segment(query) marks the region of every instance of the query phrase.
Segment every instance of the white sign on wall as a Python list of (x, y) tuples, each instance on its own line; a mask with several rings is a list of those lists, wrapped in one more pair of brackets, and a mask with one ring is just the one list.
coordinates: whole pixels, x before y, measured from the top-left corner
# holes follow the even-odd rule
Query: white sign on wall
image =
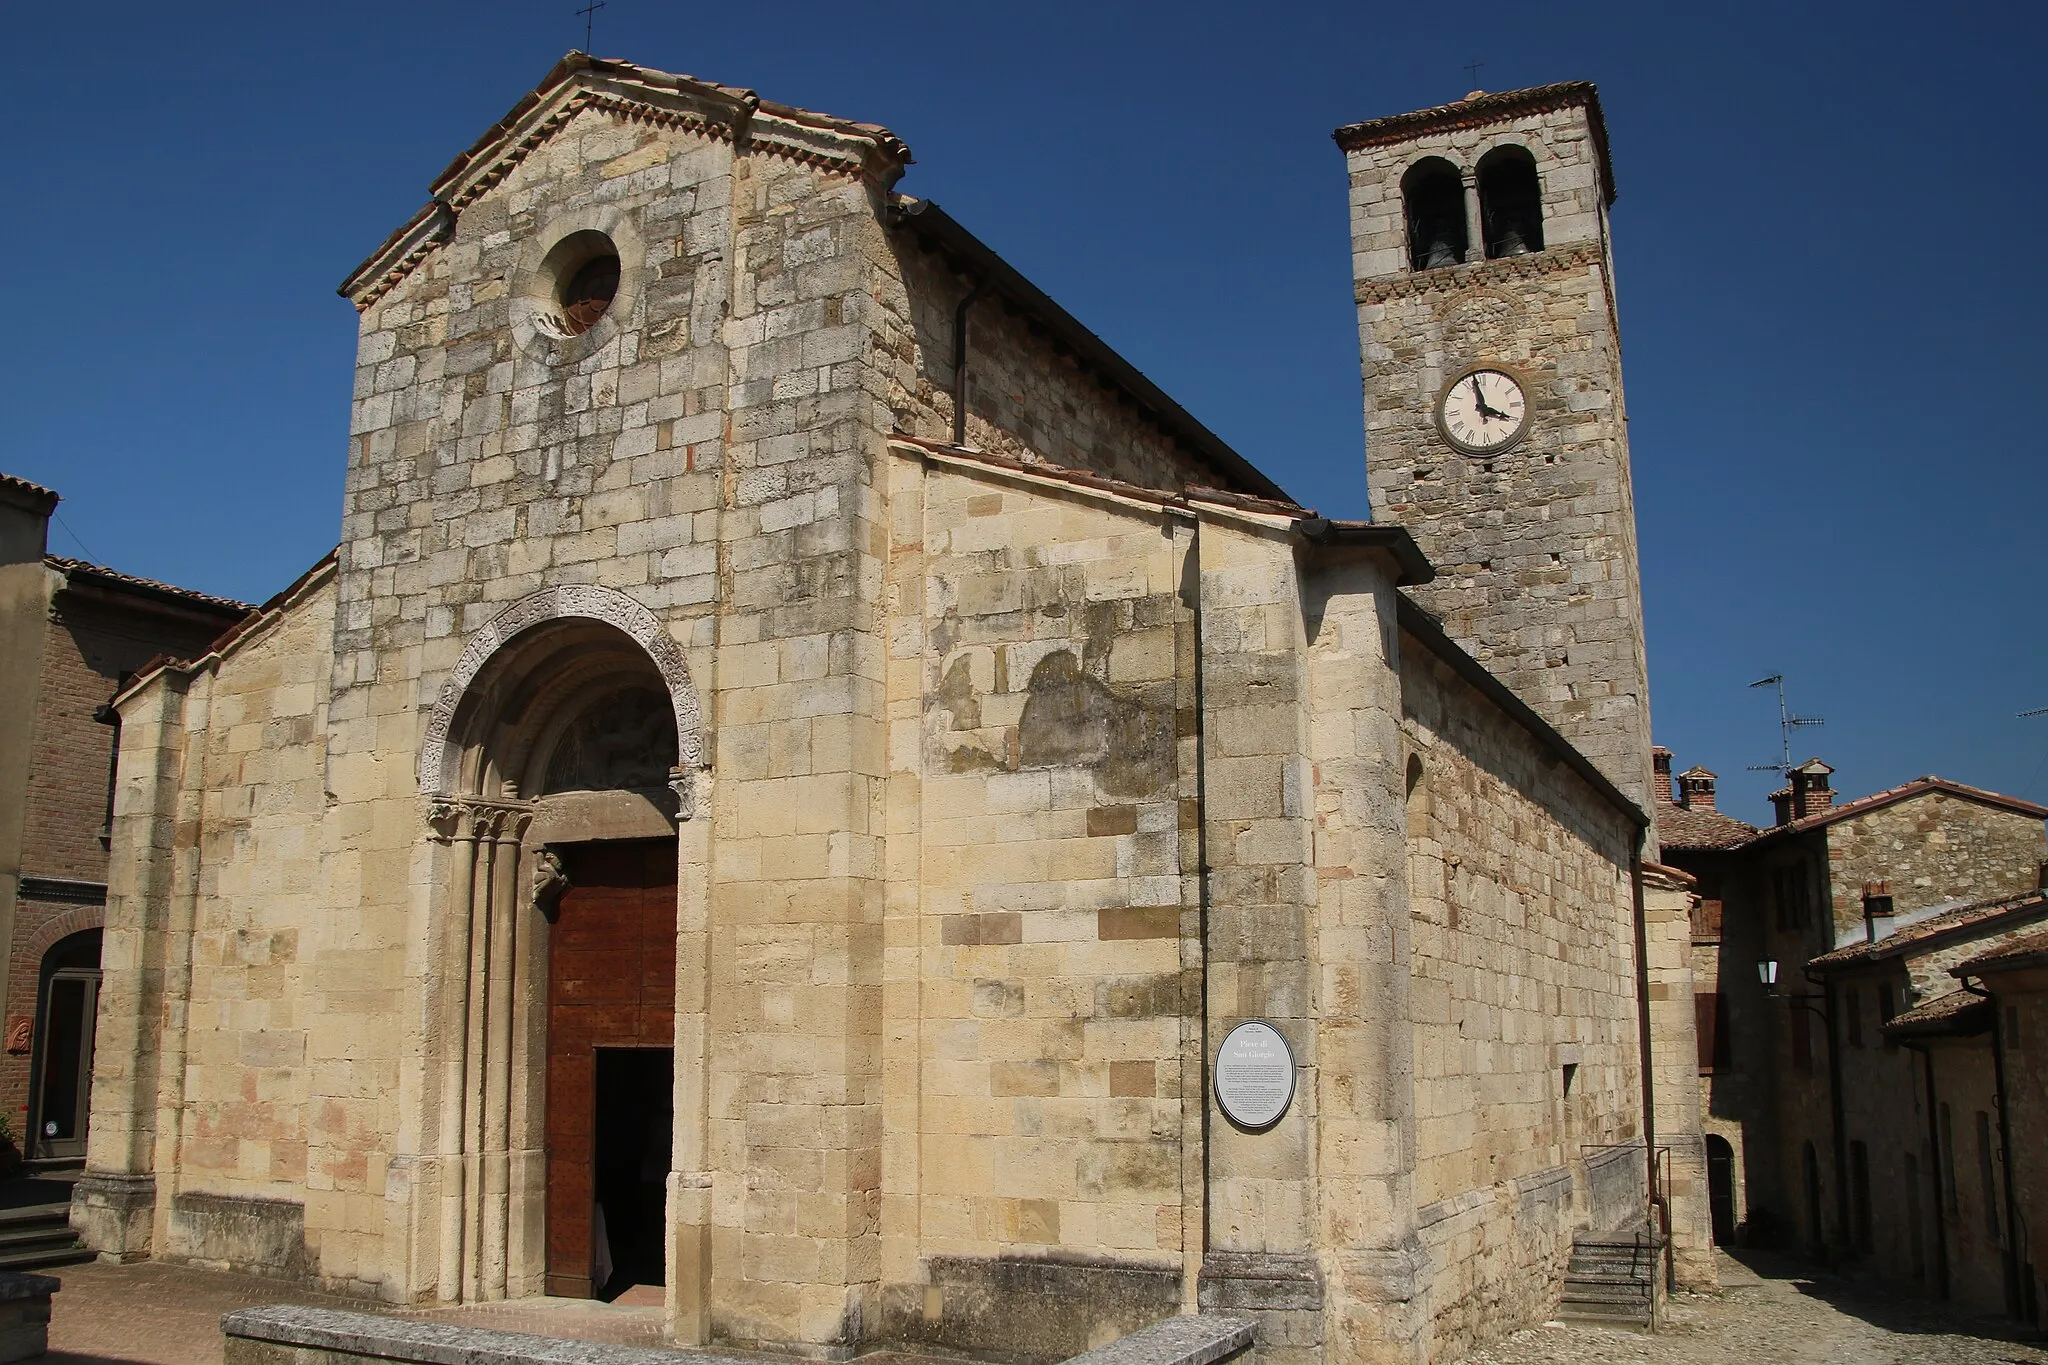
[(1231, 1029), (1218, 1049), (1214, 1067), (1214, 1087), (1217, 1100), (1227, 1118), (1240, 1127), (1255, 1130), (1270, 1127), (1282, 1117), (1291, 1103), (1295, 1085), (1295, 1066), (1286, 1039), (1273, 1026), (1262, 1021), (1246, 1021)]

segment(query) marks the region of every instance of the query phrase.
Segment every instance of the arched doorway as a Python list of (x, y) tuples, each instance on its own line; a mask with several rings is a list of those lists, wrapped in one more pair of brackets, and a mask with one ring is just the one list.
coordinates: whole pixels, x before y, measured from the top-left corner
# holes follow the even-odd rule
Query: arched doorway
[(86, 1148), (103, 930), (92, 927), (60, 939), (44, 955), (41, 965), (33, 1052), (26, 1150), (33, 1158), (82, 1159)]
[(1731, 1144), (1720, 1135), (1710, 1134), (1705, 1137), (1713, 1240), (1717, 1246), (1734, 1245), (1737, 1221), (1734, 1182), (1734, 1154)]
[(697, 704), (678, 650), (644, 609), (608, 589), (552, 589), (509, 607), (473, 638), (435, 710), (419, 766), (440, 863), (439, 1087), (426, 1119), (439, 1134), (439, 1299), (452, 1303), (545, 1294), (608, 1297), (633, 1284), (661, 1285), (674, 1234), (665, 1217), (675, 1155), (670, 1098), (676, 1091), (679, 825), (693, 814)]

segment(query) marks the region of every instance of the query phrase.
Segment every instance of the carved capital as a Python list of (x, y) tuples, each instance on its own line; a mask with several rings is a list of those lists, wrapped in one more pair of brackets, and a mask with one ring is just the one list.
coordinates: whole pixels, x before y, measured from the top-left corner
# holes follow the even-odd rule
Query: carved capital
[(694, 770), (687, 766), (679, 766), (671, 770), (668, 785), (677, 797), (676, 819), (680, 822), (692, 819), (696, 813), (696, 783)]

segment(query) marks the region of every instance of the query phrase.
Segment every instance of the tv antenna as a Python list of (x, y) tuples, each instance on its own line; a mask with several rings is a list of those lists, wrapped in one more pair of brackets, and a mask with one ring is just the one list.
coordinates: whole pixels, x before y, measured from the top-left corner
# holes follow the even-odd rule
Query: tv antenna
[(1788, 773), (1792, 766), (1790, 760), (1790, 738), (1794, 728), (1823, 726), (1825, 722), (1823, 718), (1795, 715), (1789, 711), (1785, 696), (1783, 674), (1772, 674), (1749, 684), (1749, 688), (1775, 687), (1780, 711), (1781, 761), (1775, 768), (1771, 765), (1746, 765), (1749, 771)]

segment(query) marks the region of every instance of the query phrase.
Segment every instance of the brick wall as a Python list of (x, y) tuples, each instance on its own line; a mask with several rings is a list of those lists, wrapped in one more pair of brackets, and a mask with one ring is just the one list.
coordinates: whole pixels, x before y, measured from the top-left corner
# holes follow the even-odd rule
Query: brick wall
[[(23, 875), (103, 883), (107, 876), (107, 847), (101, 837), (108, 824), (109, 780), (116, 730), (93, 716), (114, 694), (121, 679), (160, 653), (199, 653), (231, 617), (212, 620), (165, 612), (144, 601), (105, 598), (62, 588), (54, 594), (44, 646), (28, 785), (22, 860)], [(11, 1020), (36, 1017), (42, 956), (70, 926), (85, 927), (72, 901), (42, 901), (24, 896), (16, 906), (4, 1018)], [(20, 1134), (29, 1101), (30, 1052), (0, 1053), (0, 1107)], [(64, 582), (57, 570), (50, 570), (53, 587)]]

